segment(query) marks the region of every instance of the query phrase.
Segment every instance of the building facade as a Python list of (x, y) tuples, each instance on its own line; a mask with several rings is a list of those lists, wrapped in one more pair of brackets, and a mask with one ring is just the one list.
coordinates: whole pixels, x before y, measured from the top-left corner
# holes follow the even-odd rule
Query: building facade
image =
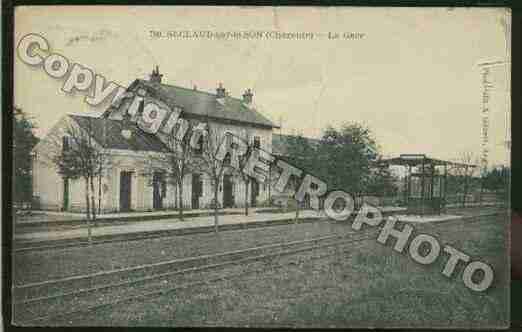
[[(179, 186), (171, 179), (163, 164), (159, 160), (169, 152), (168, 143), (161, 134), (153, 134), (143, 131), (131, 117), (139, 115), (139, 111), (131, 115), (132, 100), (125, 100), (117, 106), (111, 105), (101, 117), (92, 117), (73, 115), (65, 115), (33, 149), (33, 194), (36, 207), (40, 209), (78, 212), (86, 210), (86, 191), (91, 190), (96, 198), (94, 205), (102, 213), (133, 211), (148, 211), (178, 208), (181, 195), (183, 207), (190, 209), (210, 208), (215, 204), (213, 186), (209, 175), (192, 168), (183, 179), (183, 195), (179, 193)], [(164, 84), (157, 68), (147, 80), (135, 80), (126, 91), (167, 104), (169, 108), (181, 110), (182, 117), (191, 123), (204, 122), (211, 125), (219, 136), (229, 132), (253, 145), (272, 153), (275, 125), (253, 107), (253, 93), (248, 89), (241, 98), (232, 98), (221, 85), (212, 93)], [(91, 184), (82, 179), (68, 179), (59, 172), (54, 158), (68, 148), (75, 138), (71, 134), (71, 128), (85, 135), (104, 156), (103, 169)], [(252, 207), (270, 204), (272, 189), (268, 183), (262, 184), (252, 180), (247, 184), (240, 174), (226, 171), (219, 180), (217, 202), (220, 207), (243, 207), (246, 202)]]

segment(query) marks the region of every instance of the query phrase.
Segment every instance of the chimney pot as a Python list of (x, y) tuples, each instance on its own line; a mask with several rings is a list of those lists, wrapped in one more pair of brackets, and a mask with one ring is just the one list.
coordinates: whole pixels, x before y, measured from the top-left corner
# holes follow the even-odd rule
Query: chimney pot
[(250, 105), (252, 103), (253, 99), (253, 94), (251, 89), (249, 87), (243, 94), (243, 102), (248, 105)]
[(161, 83), (161, 81), (163, 76), (164, 75), (159, 73), (159, 67), (157, 64), (154, 70), (153, 68), (151, 75), (150, 76), (150, 82), (157, 83)]
[(220, 83), (219, 82), (218, 87), (216, 90), (216, 94), (218, 99), (223, 98), (225, 98), (226, 94), (226, 89), (224, 88), (222, 83)]

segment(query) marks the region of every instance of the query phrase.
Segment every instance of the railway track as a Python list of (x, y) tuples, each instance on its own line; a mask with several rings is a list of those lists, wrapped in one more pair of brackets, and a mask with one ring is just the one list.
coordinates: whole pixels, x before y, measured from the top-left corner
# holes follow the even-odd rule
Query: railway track
[[(65, 317), (83, 312), (155, 295), (159, 295), (183, 288), (195, 286), (224, 279), (223, 272), (233, 272), (225, 274), (229, 277), (236, 277), (277, 261), (284, 257), (305, 253), (311, 260), (318, 251), (336, 249), (358, 242), (376, 239), (381, 228), (370, 228), (365, 231), (352, 232), (341, 235), (332, 235), (297, 241), (277, 243), (222, 253), (185, 258), (121, 269), (21, 285), (13, 288), (14, 316), (17, 323), (33, 323), (51, 320), (56, 317)], [(487, 221), (490, 216), (498, 215), (500, 213), (491, 213), (482, 215), (463, 218), (452, 225), (460, 225)], [(430, 224), (429, 227), (437, 227), (456, 220), (452, 219)], [(249, 269), (245, 273), (245, 267), (254, 267)]]
[(332, 247), (343, 244), (366, 240), (377, 236), (377, 230), (373, 230), (359, 234), (351, 233), (342, 236), (334, 235), (298, 241), (274, 244), (217, 254), (192, 257), (154, 264), (61, 279), (23, 285), (14, 288), (13, 293), (15, 316), (16, 320), (24, 322), (46, 320), (55, 316), (63, 316), (107, 305), (107, 299), (112, 299), (111, 303), (117, 303), (147, 294), (155, 294), (164, 292), (171, 285), (182, 285), (206, 282), (212, 279), (212, 275), (221, 273), (224, 269), (254, 263), (267, 264), (280, 257)]
[[(137, 241), (148, 239), (170, 237), (214, 232), (214, 226), (208, 226), (204, 227), (199, 227), (165, 230), (142, 232), (134, 234), (123, 234), (111, 235), (95, 236), (90, 243), (84, 237), (60, 240), (29, 242), (17, 242), (13, 247), (13, 252), (17, 253), (26, 252), (48, 250), (82, 247), (93, 245), (118, 242)], [(285, 225), (295, 222), (292, 220), (273, 220), (270, 221), (251, 223), (219, 225), (219, 231), (226, 231)], [(304, 218), (299, 220), (299, 223), (309, 223), (319, 220), (316, 218)]]

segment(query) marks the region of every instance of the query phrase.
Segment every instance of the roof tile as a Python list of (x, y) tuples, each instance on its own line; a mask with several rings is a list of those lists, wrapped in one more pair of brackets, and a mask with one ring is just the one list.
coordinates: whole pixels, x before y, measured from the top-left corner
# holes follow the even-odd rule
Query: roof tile
[(151, 97), (156, 98), (164, 102), (171, 107), (181, 107), (185, 113), (199, 117), (207, 117), (218, 120), (225, 120), (272, 128), (277, 127), (275, 124), (256, 110), (247, 106), (239, 99), (228, 96), (226, 96), (223, 105), (217, 100), (216, 95), (207, 92), (143, 80), (137, 79), (127, 88), (131, 91), (136, 91), (141, 88), (145, 88)]
[(132, 130), (132, 136), (127, 140), (121, 133), (124, 128), (124, 122), (110, 119), (75, 115), (69, 115), (80, 127), (88, 132), (92, 132), (94, 139), (105, 148), (112, 149), (143, 151), (147, 151), (164, 152), (168, 151), (166, 147), (157, 136), (145, 132), (138, 128), (137, 124), (130, 123), (128, 129)]

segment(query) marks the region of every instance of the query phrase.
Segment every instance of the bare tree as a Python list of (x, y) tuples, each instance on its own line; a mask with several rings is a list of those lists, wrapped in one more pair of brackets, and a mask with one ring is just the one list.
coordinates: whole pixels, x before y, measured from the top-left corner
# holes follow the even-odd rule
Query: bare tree
[[(110, 157), (105, 153), (103, 148), (94, 138), (95, 135), (92, 118), (86, 118), (87, 125), (82, 127), (73, 122), (67, 122), (62, 130), (56, 132), (50, 136), (48, 141), (52, 150), (49, 157), (61, 176), (65, 179), (75, 180), (84, 179), (85, 190), (86, 215), (88, 230), (88, 241), (92, 240), (91, 219), (96, 227), (96, 220), (97, 210), (100, 212), (101, 204), (101, 178), (111, 162)], [(98, 210), (96, 207), (96, 195), (94, 183), (95, 179), (98, 179)], [(102, 134), (105, 135), (105, 129)]]
[[(240, 156), (239, 157), (239, 166), (240, 170), (235, 171), (242, 180), (245, 186), (244, 205), (244, 212), (245, 216), (249, 216), (249, 190), (251, 186), (252, 179), (246, 172), (242, 172), (248, 161), (249, 154), (247, 150), (247, 152)], [(244, 140), (244, 142), (248, 145), (250, 144), (252, 136), (250, 131), (246, 128), (240, 139)]]
[[(300, 211), (301, 208), (304, 204), (300, 201), (294, 198), (293, 197), (292, 201), (295, 205), (295, 213), (294, 222), (298, 224), (299, 219)], [(289, 186), (293, 189), (291, 190), (295, 193), (298, 191), (300, 182), (298, 178), (292, 177), (289, 180)]]
[(192, 135), (191, 140), (191, 147), (197, 147), (194, 151), (194, 169), (208, 176), (213, 192), (213, 198), (212, 207), (214, 210), (214, 224), (216, 233), (219, 231), (218, 226), (219, 201), (218, 197), (219, 193), (219, 188), (222, 178), (229, 166), (217, 157), (217, 151), (221, 140), (224, 136), (215, 125), (211, 124), (207, 121), (206, 123), (201, 123), (199, 128), (194, 130), (199, 131), (199, 134)]
[(465, 208), (466, 200), (470, 190), (471, 181), (477, 170), (476, 166), (478, 159), (472, 152), (468, 151), (464, 151), (459, 154), (456, 160), (456, 164), (451, 169), (451, 171), (456, 178), (457, 185), (463, 196), (461, 202), (461, 206)]
[(146, 160), (147, 164), (146, 169), (144, 173), (147, 174), (154, 171), (154, 169), (159, 168), (163, 171), (167, 178), (167, 181), (175, 186), (177, 193), (176, 197), (177, 201), (177, 206), (180, 220), (184, 220), (183, 193), (183, 182), (186, 176), (192, 172), (194, 160), (194, 153), (190, 146), (190, 138), (187, 134), (181, 141), (175, 135), (165, 135), (162, 140), (168, 150), (163, 153), (158, 153), (150, 154)]

